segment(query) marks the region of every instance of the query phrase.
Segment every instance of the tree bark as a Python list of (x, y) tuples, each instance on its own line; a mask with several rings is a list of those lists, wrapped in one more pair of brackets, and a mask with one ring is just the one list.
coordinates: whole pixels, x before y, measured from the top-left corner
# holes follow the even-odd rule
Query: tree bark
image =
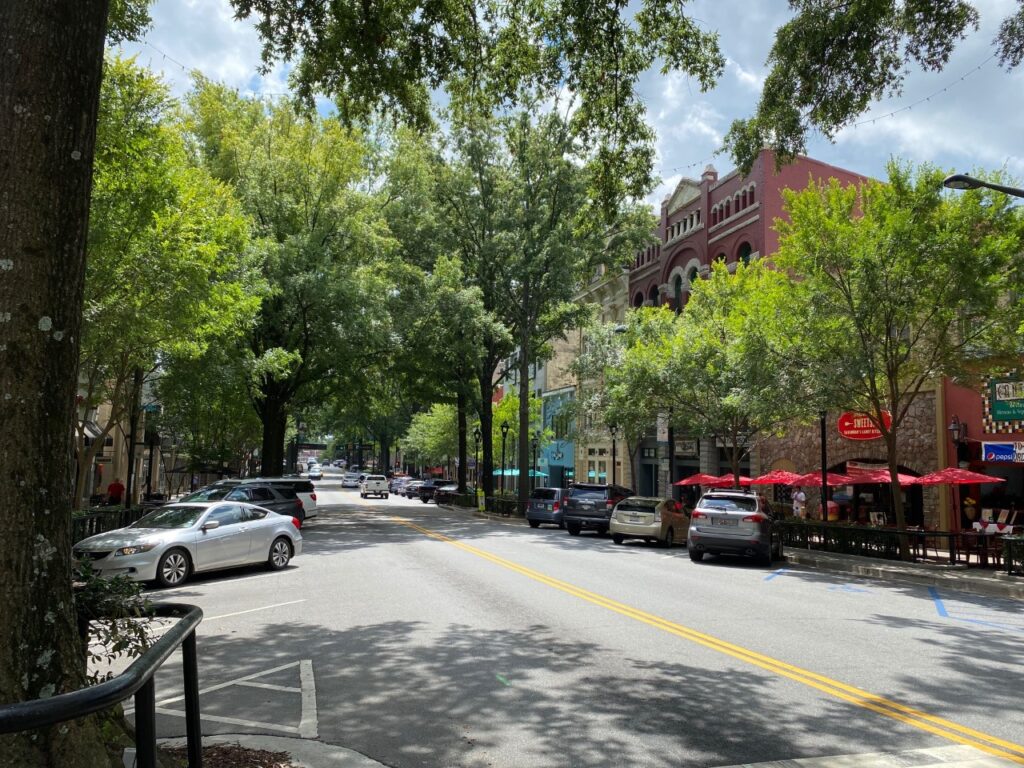
[(261, 453), (262, 464), (261, 469), (261, 477), (278, 477), (282, 475), (284, 459), (284, 445), (287, 421), (286, 402), (272, 394), (268, 394), (260, 401), (258, 412), (263, 425), (263, 433)]
[[(0, 550), (0, 701), (13, 704), (82, 687), (86, 672), (77, 632), (71, 581), (70, 535), (71, 479), (86, 238), (108, 0), (4, 0), (0, 7), (0, 131), (4, 145), (0, 157), (0, 354), (0, 508), (4, 515), (5, 544)], [(6, 764), (21, 766), (102, 766), (110, 763), (94, 717), (63, 723), (38, 733), (0, 736), (0, 751)]]
[(458, 470), (457, 474), (458, 492), (464, 495), (467, 491), (467, 398), (464, 388), (464, 384), (460, 383), (457, 395), (458, 443)]
[(484, 492), (485, 500), (494, 497), (493, 454), (493, 415), (492, 406), (494, 369), (486, 362), (481, 365), (478, 376), (481, 397), (479, 414), (480, 418), (481, 444), (482, 452), (480, 474), (481, 472), (481, 484)]
[[(898, 467), (895, 431), (889, 431), (885, 437), (887, 448), (887, 453), (891, 482), (891, 490), (897, 530), (901, 535), (906, 531), (906, 523), (901, 490), (898, 478)], [(900, 558), (904, 561), (912, 560), (907, 536), (899, 535)]]
[(518, 486), (517, 499), (519, 503), (519, 509), (524, 515), (530, 496), (529, 470), (530, 466), (529, 450), (530, 446), (530, 397), (531, 391), (529, 375), (529, 340), (524, 333), (520, 344), (519, 372), (519, 423), (517, 451), (518, 461)]

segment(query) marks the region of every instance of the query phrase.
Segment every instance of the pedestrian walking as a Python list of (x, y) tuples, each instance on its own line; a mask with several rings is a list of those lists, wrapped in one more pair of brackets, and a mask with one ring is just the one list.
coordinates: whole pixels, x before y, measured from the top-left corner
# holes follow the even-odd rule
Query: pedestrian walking
[(112, 505), (121, 503), (124, 496), (125, 487), (121, 482), (119, 478), (115, 478), (107, 487), (107, 502)]

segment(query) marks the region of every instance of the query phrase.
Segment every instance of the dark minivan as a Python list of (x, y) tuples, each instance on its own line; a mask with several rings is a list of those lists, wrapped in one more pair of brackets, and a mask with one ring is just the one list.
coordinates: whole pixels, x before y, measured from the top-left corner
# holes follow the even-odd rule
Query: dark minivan
[(568, 489), (550, 487), (534, 488), (531, 493), (526, 515), (529, 526), (536, 528), (542, 523), (554, 524), (561, 528), (565, 527), (563, 520), (563, 505)]
[(563, 506), (563, 522), (570, 535), (578, 535), (583, 528), (594, 529), (600, 534), (608, 533), (612, 510), (617, 503), (627, 497), (635, 495), (633, 490), (618, 485), (583, 483), (576, 483), (569, 488)]

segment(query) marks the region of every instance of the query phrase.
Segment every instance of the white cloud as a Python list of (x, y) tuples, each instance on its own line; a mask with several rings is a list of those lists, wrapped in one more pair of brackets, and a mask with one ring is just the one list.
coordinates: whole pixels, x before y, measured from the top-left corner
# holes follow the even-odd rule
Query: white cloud
[(737, 81), (748, 90), (759, 95), (763, 87), (767, 73), (761, 72), (756, 72), (746, 69), (737, 61), (730, 59), (727, 62), (728, 69), (734, 74)]

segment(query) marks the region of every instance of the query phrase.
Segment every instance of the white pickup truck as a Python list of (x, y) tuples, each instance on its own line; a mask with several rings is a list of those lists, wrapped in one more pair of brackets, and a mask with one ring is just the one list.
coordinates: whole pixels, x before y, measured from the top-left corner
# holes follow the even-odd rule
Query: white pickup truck
[(360, 486), (360, 494), (361, 498), (366, 498), (371, 495), (378, 496), (387, 499), (389, 495), (389, 485), (384, 475), (366, 475)]

